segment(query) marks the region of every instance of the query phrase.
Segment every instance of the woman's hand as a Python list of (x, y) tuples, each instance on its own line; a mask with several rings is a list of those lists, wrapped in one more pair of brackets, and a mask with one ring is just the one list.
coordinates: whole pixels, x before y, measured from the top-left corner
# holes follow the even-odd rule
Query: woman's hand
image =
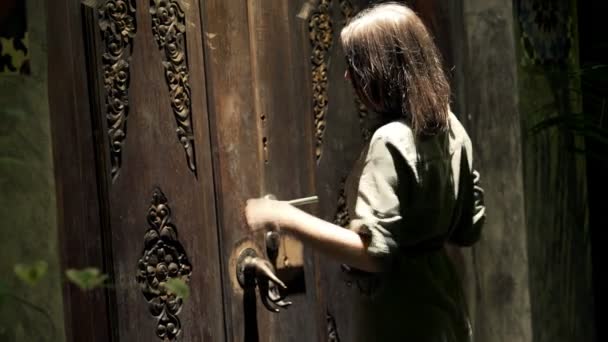
[(245, 211), (246, 221), (252, 231), (263, 229), (275, 229), (280, 228), (315, 248), (333, 257), (339, 261), (369, 272), (375, 272), (379, 270), (378, 260), (370, 255), (367, 251), (367, 244), (356, 232), (343, 228), (318, 218), (298, 209), (287, 202), (265, 198), (250, 199), (246, 202)]
[(259, 198), (255, 199), (250, 199), (246, 201), (245, 214), (246, 221), (251, 230), (255, 231), (261, 229), (275, 229), (279, 228), (283, 216), (286, 210), (288, 210), (290, 205), (284, 202), (266, 198)]

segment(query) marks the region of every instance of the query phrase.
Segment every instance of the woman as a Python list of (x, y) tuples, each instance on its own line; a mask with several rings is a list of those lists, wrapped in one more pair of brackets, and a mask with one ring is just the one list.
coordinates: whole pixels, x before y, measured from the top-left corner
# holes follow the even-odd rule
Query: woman
[(359, 322), (361, 341), (470, 341), (471, 333), (465, 303), (457, 274), (446, 253), (446, 244), (469, 246), (478, 240), (485, 216), (482, 190), (479, 186), (479, 176), (472, 168), (471, 142), (463, 127), (449, 109), (450, 89), (432, 38), (418, 16), (406, 6), (394, 3), (376, 5), (358, 14), (341, 32), (341, 40), (348, 66), (346, 74), (361, 101), (376, 114), (371, 125), (375, 130), (347, 182), (347, 195), (351, 221), (348, 230), (310, 215), (284, 202), (267, 199), (250, 199), (246, 206), (246, 218), (251, 229), (256, 230), (275, 225), (332, 258), (365, 272), (367, 280), (374, 285), (365, 298), (363, 322)]

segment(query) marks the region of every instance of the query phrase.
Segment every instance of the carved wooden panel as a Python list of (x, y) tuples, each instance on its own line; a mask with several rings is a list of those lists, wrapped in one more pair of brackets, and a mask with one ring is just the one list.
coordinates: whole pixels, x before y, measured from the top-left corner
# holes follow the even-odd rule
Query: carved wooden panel
[[(350, 220), (348, 213), (345, 189), (345, 181), (350, 169), (359, 156), (364, 144), (361, 131), (368, 116), (364, 106), (357, 99), (349, 81), (343, 78), (347, 65), (339, 40), (340, 31), (348, 21), (362, 8), (368, 4), (368, 0), (332, 0), (328, 6), (328, 12), (333, 42), (325, 53), (323, 62), (327, 64), (323, 70), (328, 78), (321, 89), (315, 81), (316, 74), (312, 73), (314, 97), (323, 96), (323, 134), (317, 142), (317, 156), (321, 155), (317, 162), (317, 188), (321, 203), (327, 204), (319, 208), (319, 215), (326, 220), (331, 221), (340, 226), (347, 227)], [(359, 307), (357, 299), (360, 295), (352, 282), (348, 283), (349, 277), (342, 270), (342, 266), (339, 262), (327, 261), (321, 267), (324, 275), (323, 290), (329, 314), (326, 318), (326, 341), (355, 341), (358, 334), (355, 323), (358, 318)], [(314, 64), (317, 50), (311, 39), (311, 58)], [(313, 98), (316, 116), (319, 111), (318, 102)]]
[(143, 254), (138, 263), (138, 272), (136, 279), (146, 300), (149, 304), (149, 311), (157, 320), (156, 335), (164, 341), (173, 341), (181, 331), (181, 325), (178, 316), (184, 300), (167, 290), (165, 286), (168, 279), (181, 279), (188, 283), (192, 272), (192, 268), (184, 249), (178, 240), (177, 227), (172, 223), (171, 211), (166, 197), (160, 189), (155, 189), (152, 196), (152, 201), (147, 214), (147, 219), (149, 227), (145, 234), (144, 239), (145, 248)]
[[(320, 0), (310, 17), (309, 24), (309, 36), (312, 54), (311, 58), (314, 118), (316, 143), (315, 144), (315, 155), (318, 161), (322, 154), (322, 149), (326, 125), (326, 116), (330, 99), (328, 95), (328, 82), (330, 53), (333, 45), (334, 29), (334, 25), (331, 12), (332, 4), (332, 0)], [(359, 11), (349, 0), (338, 0), (339, 13), (343, 26)], [(361, 127), (361, 132), (365, 140), (371, 138), (371, 132), (365, 127), (364, 122), (369, 115), (365, 106), (355, 95), (354, 99), (358, 114)]]
[(344, 177), (340, 183), (339, 187), (339, 191), (337, 200), (336, 213), (333, 222), (335, 224), (342, 227), (346, 227), (350, 224), (350, 219), (348, 211), (347, 201), (345, 191), (346, 181)]
[[(56, 132), (62, 143), (55, 146), (63, 167), (59, 167), (58, 177), (68, 188), (60, 207), (70, 203), (78, 203), (66, 212), (64, 225), (77, 240), (69, 239), (64, 247), (64, 255), (73, 256), (79, 244), (88, 246), (87, 258), (66, 258), (69, 267), (96, 266), (112, 277), (116, 284), (109, 290), (90, 295), (73, 290), (65, 296), (67, 341), (224, 341), (226, 332), (222, 310), (222, 280), (216, 211), (215, 192), (207, 98), (207, 84), (201, 8), (206, 2), (178, 0), (184, 15), (176, 23), (186, 24), (183, 45), (184, 60), (189, 64), (187, 78), (180, 78), (189, 99), (186, 112), (197, 114), (192, 120), (194, 138), (188, 139), (196, 153), (196, 173), (192, 172), (186, 161), (184, 148), (176, 139), (176, 121), (164, 62), (172, 62), (164, 56), (173, 50), (169, 39), (165, 37), (165, 49), (159, 49), (150, 8), (156, 6), (159, 32), (163, 32), (163, 20), (168, 19), (160, 7), (173, 11), (170, 1), (152, 3), (148, 0), (57, 0), (57, 6), (48, 6), (54, 29), (54, 63), (62, 72), (53, 74), (53, 84), (60, 84), (69, 96), (52, 87)], [(191, 295), (183, 301), (170, 293), (181, 293), (172, 279), (189, 280)], [(152, 189), (159, 185), (162, 191), (152, 197)], [(150, 209), (150, 222), (145, 221)], [(162, 192), (170, 198), (168, 204)], [(80, 265), (70, 265), (76, 259)]]
[(163, 65), (165, 69), (165, 77), (169, 88), (171, 104), (177, 126), (177, 134), (178, 140), (182, 145), (186, 155), (188, 166), (192, 171), (196, 171), (196, 163), (194, 153), (194, 137), (191, 118), (191, 94), (189, 82), (189, 73), (187, 60), (185, 36), (186, 30), (185, 14), (177, 0), (150, 0), (150, 13), (152, 17), (152, 29), (154, 37), (160, 50), (163, 54)]
[(106, 0), (99, 8), (99, 24), (105, 49), (102, 58), (105, 95), (105, 106), (110, 149), (111, 173), (113, 181), (118, 176), (121, 166), (122, 148), (127, 132), (127, 118), (129, 111), (129, 101), (130, 61), (133, 45), (133, 39), (136, 33), (136, 22), (135, 15), (136, 11), (135, 0)]
[(328, 96), (327, 92), (328, 84), (328, 69), (329, 51), (332, 45), (333, 39), (333, 32), (330, 11), (331, 0), (320, 0), (315, 10), (311, 15), (309, 23), (310, 41), (312, 48), (311, 62), (312, 68), (313, 104), (315, 132), (316, 141), (315, 148), (315, 154), (317, 159), (321, 158), (323, 137), (325, 131), (325, 115), (327, 111)]

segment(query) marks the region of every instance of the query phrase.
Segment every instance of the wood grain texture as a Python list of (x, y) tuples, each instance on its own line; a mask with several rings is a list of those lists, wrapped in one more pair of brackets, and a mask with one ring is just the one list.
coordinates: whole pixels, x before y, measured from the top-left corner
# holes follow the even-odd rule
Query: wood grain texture
[[(249, 1), (248, 15), (253, 77), (254, 76), (253, 90), (256, 101), (256, 112), (261, 123), (262, 143), (264, 153), (263, 184), (262, 193), (271, 193), (282, 199), (298, 198), (315, 194), (314, 182), (313, 131), (311, 112), (311, 90), (309, 86), (308, 49), (303, 48), (307, 38), (307, 23), (296, 16), (299, 10), (298, 2), (274, 2), (263, 0)], [(317, 300), (317, 289), (315, 285), (316, 269), (311, 252), (306, 250), (304, 268), (305, 292), (290, 295), (293, 306), (278, 315), (269, 314), (261, 306), (257, 313), (260, 320), (267, 316), (270, 323), (266, 338), (261, 332), (260, 340), (290, 341), (317, 340), (322, 327), (317, 324), (321, 314)]]
[[(63, 224), (62, 239), (65, 264), (71, 267), (97, 266), (112, 274), (114, 283), (109, 297), (99, 297), (100, 291), (90, 292), (99, 296), (90, 298), (68, 287), (65, 295), (68, 337), (69, 341), (98, 340), (152, 341), (156, 339), (156, 321), (147, 311), (146, 302), (135, 279), (138, 260), (143, 250), (147, 213), (154, 187), (161, 187), (171, 203), (173, 221), (179, 228), (180, 240), (192, 263), (191, 294), (179, 314), (182, 326), (180, 337), (186, 340), (224, 340), (223, 315), (216, 315), (222, 306), (221, 275), (219, 271), (219, 257), (210, 143), (207, 110), (200, 13), (196, 2), (180, 1), (185, 12), (187, 51), (186, 58), (190, 66), (192, 123), (197, 154), (197, 174), (192, 173), (184, 160), (182, 144), (175, 139), (176, 125), (171, 104), (171, 98), (165, 82), (162, 58), (152, 36), (150, 17), (148, 1), (137, 1), (137, 25), (144, 33), (135, 37), (137, 48), (133, 50), (130, 86), (131, 109), (129, 135), (133, 144), (123, 146), (121, 175), (111, 183), (107, 128), (105, 113), (101, 54), (103, 50), (96, 13), (100, 1), (86, 1), (84, 22), (80, 16), (80, 8), (69, 3), (63, 4), (71, 10), (70, 17), (79, 25), (64, 27), (66, 13), (59, 11), (50, 15), (50, 32), (62, 37), (74, 35), (73, 41), (63, 39), (52, 46), (57, 48), (56, 54), (51, 53), (53, 67), (49, 68), (51, 80), (58, 80), (58, 87), (50, 89), (53, 131), (58, 138), (54, 147), (57, 178), (61, 189), (58, 203), (64, 204), (60, 222), (68, 215), (74, 222), (69, 225)], [(75, 94), (69, 97), (55, 89), (71, 89)], [(58, 70), (68, 70), (68, 76), (59, 74)], [(57, 32), (58, 28), (65, 28), (65, 32)]]
[(224, 336), (223, 316), (216, 314), (222, 305), (221, 280), (219, 266), (212, 169), (210, 150), (204, 74), (203, 69), (202, 40), (197, 2), (180, 2), (186, 15), (186, 38), (188, 46), (186, 57), (190, 67), (189, 75), (191, 82), (191, 107), (194, 149), (201, 152), (196, 154), (197, 174), (192, 173), (188, 164), (184, 160), (183, 145), (175, 138), (176, 126), (170, 93), (165, 80), (165, 72), (162, 62), (164, 57), (159, 51), (153, 36), (151, 16), (148, 10), (148, 1), (137, 1), (137, 13), (138, 33), (134, 39), (134, 48), (131, 61), (129, 140), (123, 151), (121, 175), (109, 186), (109, 206), (117, 301), (122, 304), (116, 308), (119, 339), (126, 341), (151, 341), (156, 339), (156, 321), (148, 312), (147, 303), (134, 279), (137, 261), (142, 255), (147, 214), (153, 190), (158, 186), (169, 200), (172, 212), (172, 222), (178, 227), (179, 239), (192, 264), (191, 295), (185, 303), (180, 314), (182, 329), (181, 338), (185, 340), (222, 340)]
[[(57, 196), (58, 224), (62, 270), (70, 268), (97, 267), (107, 272), (108, 268), (103, 257), (103, 230), (97, 182), (94, 141), (93, 137), (89, 102), (82, 30), (81, 5), (74, 1), (59, 1), (53, 6), (48, 6), (48, 55), (49, 99)], [(112, 329), (109, 318), (112, 296), (110, 291), (99, 290), (88, 292), (83, 292), (67, 282), (63, 285), (66, 340), (71, 341), (110, 341)]]
[[(329, 52), (328, 69), (327, 112), (325, 116), (326, 126), (322, 147), (322, 154), (317, 166), (317, 189), (320, 200), (319, 215), (324, 219), (333, 222), (338, 214), (338, 203), (344, 182), (363, 146), (363, 141), (359, 121), (359, 112), (351, 85), (344, 77), (346, 66), (345, 58), (339, 40), (340, 29), (344, 26), (346, 19), (338, 1), (332, 1), (330, 10), (333, 33), (332, 46)], [(325, 310), (334, 319), (326, 320), (325, 325), (332, 321), (335, 331), (342, 341), (354, 341), (358, 333), (357, 321), (360, 308), (358, 301), (359, 294), (356, 286), (347, 284), (347, 279), (341, 270), (340, 264), (324, 257), (321, 263), (321, 280)], [(357, 10), (365, 6), (366, 1), (350, 1)]]
[[(230, 265), (231, 256), (236, 259), (238, 251), (233, 251), (240, 241), (248, 238), (248, 230), (244, 222), (243, 207), (246, 198), (258, 197), (262, 194), (260, 180), (262, 176), (262, 167), (260, 147), (261, 138), (257, 128), (257, 120), (251, 87), (252, 81), (246, 2), (229, 2), (218, 0), (206, 1), (201, 8), (205, 50), (205, 66), (208, 79), (208, 95), (213, 156), (214, 178), (218, 195), (217, 197), (220, 246), (222, 257), (221, 271), (224, 276), (223, 289), (225, 294), (223, 303), (226, 320), (226, 340), (231, 341), (243, 341), (245, 322), (243, 303), (244, 299), (238, 285), (231, 282), (230, 274), (235, 271)], [(255, 298), (248, 297), (255, 304)]]
[(532, 341), (528, 264), (528, 250), (523, 163), (521, 118), (518, 105), (515, 46), (513, 31), (513, 10), (511, 2), (466, 0), (451, 6), (459, 11), (452, 14), (453, 18), (462, 18), (461, 39), (457, 40), (454, 50), (461, 69), (457, 74), (463, 77), (456, 80), (461, 98), (459, 117), (473, 141), (473, 165), (481, 174), (488, 214), (481, 240), (467, 254), (468, 268), (466, 281), (473, 319), (474, 339), (482, 341)]
[(209, 93), (213, 143), (215, 176), (218, 192), (218, 205), (223, 262), (222, 271), (226, 280), (224, 284), (228, 340), (292, 341), (317, 340), (315, 285), (315, 268), (311, 258), (307, 256), (305, 269), (306, 293), (292, 296), (293, 305), (279, 314), (271, 314), (258, 303), (252, 311), (243, 312), (254, 302), (251, 294), (245, 294), (234, 282), (232, 264), (245, 240), (254, 240), (260, 254), (265, 254), (262, 236), (253, 236), (246, 227), (242, 213), (246, 199), (272, 193), (280, 198), (301, 197), (314, 193), (311, 129), (310, 107), (307, 84), (307, 54), (300, 53), (306, 36), (305, 23), (296, 18), (298, 6), (292, 2), (272, 2), (260, 1), (240, 2), (206, 1), (203, 10), (207, 71), (210, 81)]

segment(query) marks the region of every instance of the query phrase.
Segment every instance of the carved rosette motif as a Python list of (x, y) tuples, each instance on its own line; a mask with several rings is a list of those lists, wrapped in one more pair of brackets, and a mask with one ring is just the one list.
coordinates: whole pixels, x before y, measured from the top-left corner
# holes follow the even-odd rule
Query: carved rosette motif
[(181, 325), (178, 316), (183, 304), (183, 299), (168, 291), (165, 285), (169, 279), (181, 279), (188, 284), (192, 272), (192, 268), (184, 249), (178, 239), (177, 229), (171, 221), (171, 210), (167, 203), (167, 199), (160, 189), (154, 189), (151, 205), (148, 210), (147, 219), (149, 227), (145, 234), (144, 240), (145, 246), (143, 254), (138, 263), (138, 272), (136, 279), (146, 300), (148, 301), (150, 313), (157, 318), (156, 335), (164, 341), (174, 341), (181, 331)]
[(110, 149), (111, 175), (113, 180), (117, 178), (121, 165), (122, 146), (126, 137), (126, 125), (129, 108), (128, 94), (130, 77), (130, 58), (132, 50), (132, 43), (136, 32), (135, 5), (135, 0), (107, 0), (98, 8), (99, 18), (99, 25), (105, 47), (102, 57), (105, 97), (105, 106)]
[(325, 116), (327, 111), (328, 97), (328, 68), (329, 52), (332, 45), (333, 33), (330, 11), (331, 0), (319, 0), (317, 7), (310, 17), (309, 26), (310, 41), (312, 48), (311, 64), (312, 68), (313, 104), (316, 144), (315, 153), (317, 160), (321, 157), (323, 137), (325, 130)]
[(196, 171), (196, 164), (194, 152), (194, 137), (191, 116), (191, 92), (189, 84), (189, 74), (187, 62), (185, 35), (186, 30), (185, 21), (185, 14), (177, 0), (150, 0), (150, 12), (152, 19), (152, 28), (154, 37), (163, 55), (163, 65), (165, 69), (165, 76), (170, 92), (171, 105), (177, 125), (177, 136), (184, 149), (189, 167), (192, 171)]

